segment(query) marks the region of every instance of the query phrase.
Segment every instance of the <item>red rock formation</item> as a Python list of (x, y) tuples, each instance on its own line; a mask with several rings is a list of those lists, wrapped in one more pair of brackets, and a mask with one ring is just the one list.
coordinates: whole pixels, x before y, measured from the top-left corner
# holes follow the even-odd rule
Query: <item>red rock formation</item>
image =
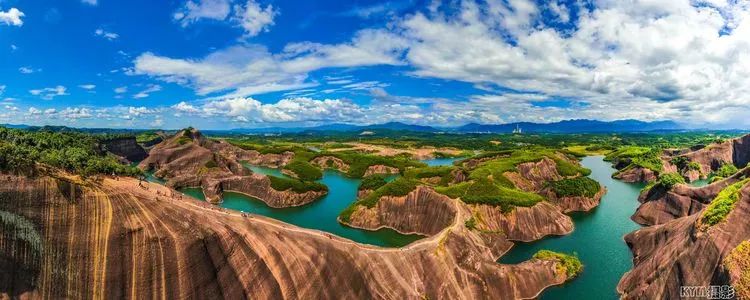
[(643, 182), (651, 182), (657, 180), (657, 174), (651, 170), (646, 168), (638, 167), (634, 167), (618, 172), (613, 175), (613, 178), (618, 179), (624, 182), (632, 183)]
[(666, 190), (658, 186), (643, 192), (640, 196), (638, 200), (642, 203), (631, 218), (634, 221), (642, 225), (651, 225), (662, 224), (672, 220), (694, 214), (702, 210), (706, 204), (715, 198), (718, 193), (726, 187), (741, 180), (750, 174), (750, 168), (746, 168), (740, 172), (728, 178), (703, 187), (694, 187), (687, 185), (676, 185), (670, 190)]
[(400, 197), (387, 196), (381, 198), (373, 208), (369, 208), (360, 205), (350, 218), (349, 226), (371, 230), (375, 230), (387, 227), (406, 234), (414, 233), (428, 236), (436, 234), (453, 223), (456, 216), (456, 201), (436, 192), (428, 187), (420, 186), (406, 196)]
[(382, 165), (372, 165), (367, 168), (365, 173), (364, 176), (365, 177), (376, 174), (399, 174), (399, 171), (400, 172), (398, 168)]
[(347, 164), (342, 160), (336, 157), (330, 156), (320, 156), (313, 159), (310, 163), (317, 166), (322, 169), (328, 169), (330, 168), (335, 169), (343, 173), (348, 173), (350, 168), (348, 164)]
[(505, 172), (503, 175), (511, 181), (515, 187), (527, 192), (532, 192), (544, 196), (547, 200), (561, 208), (564, 213), (576, 211), (588, 211), (598, 206), (602, 197), (607, 191), (602, 187), (598, 193), (593, 197), (558, 197), (552, 189), (548, 187), (550, 182), (564, 179), (558, 172), (555, 161), (546, 157), (540, 161), (536, 162), (521, 163), (517, 166), (518, 172)]
[[(0, 184), (0, 209), (30, 220), (45, 247), (39, 264), (32, 264), (38, 274), (32, 284), (22, 285), (0, 280), (0, 298), (115, 298), (282, 299), (526, 299), (535, 297), (546, 287), (564, 282), (568, 277), (559, 271), (559, 263), (534, 259), (517, 265), (500, 265), (495, 260), (510, 245), (505, 241), (468, 230), (462, 223), (456, 222), (437, 234), (401, 249), (390, 249), (361, 245), (323, 232), (304, 229), (260, 216), (246, 215), (224, 210), (204, 202), (170, 198), (171, 192), (164, 186), (147, 183), (144, 190), (135, 179), (122, 178), (115, 180), (106, 178), (100, 183), (66, 184), (49, 177), (34, 179), (14, 177), (11, 184)], [(18, 255), (0, 252), (1, 273), (18, 274)], [(456, 220), (463, 220), (468, 211), (458, 208)], [(0, 244), (16, 243), (5, 235), (0, 235)]]
[(482, 230), (501, 233), (510, 240), (526, 242), (534, 241), (550, 235), (566, 235), (573, 231), (574, 226), (571, 218), (563, 213), (558, 207), (546, 202), (541, 202), (531, 207), (516, 207), (509, 213), (503, 213), (500, 207), (485, 205), (470, 205), (471, 208), (477, 221), (477, 228)]
[(154, 147), (150, 152), (149, 157), (140, 163), (139, 167), (144, 170), (156, 169), (155, 176), (167, 179), (167, 186), (175, 188), (201, 186), (207, 201), (211, 203), (218, 203), (222, 201), (222, 194), (224, 190), (233, 190), (250, 195), (263, 201), (273, 207), (284, 207), (304, 205), (322, 197), (326, 192), (316, 192), (296, 193), (290, 190), (286, 191), (277, 191), (272, 188), (268, 179), (263, 175), (257, 175), (249, 176), (253, 173), (238, 161), (246, 161), (268, 166), (277, 166), (285, 164), (293, 158), (293, 153), (259, 155), (257, 151), (245, 150), (223, 141), (217, 141), (206, 139), (198, 130), (184, 130)]
[(147, 154), (145, 150), (137, 143), (135, 137), (127, 137), (125, 138), (120, 138), (112, 139), (102, 142), (102, 150), (109, 152), (124, 159), (128, 162), (137, 162), (142, 160), (146, 158)]
[(725, 259), (741, 242), (750, 239), (750, 227), (747, 221), (750, 216), (750, 184), (741, 189), (740, 199), (724, 221), (705, 230), (700, 228), (699, 219), (702, 214), (698, 213), (639, 230), (626, 236), (625, 239), (633, 253), (634, 268), (621, 279), (618, 288), (624, 299), (680, 299), (680, 286), (703, 286), (732, 284), (730, 272), (723, 263)]

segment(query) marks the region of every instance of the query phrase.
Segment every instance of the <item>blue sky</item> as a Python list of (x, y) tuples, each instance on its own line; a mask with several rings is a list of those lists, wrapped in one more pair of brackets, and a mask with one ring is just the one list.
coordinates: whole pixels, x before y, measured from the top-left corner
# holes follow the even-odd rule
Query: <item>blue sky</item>
[(750, 21), (745, 1), (586, 1), (474, 0), (348, 1), (198, 0), (145, 1), (79, 0), (40, 1), (0, 0), (0, 123), (89, 127), (171, 128), (190, 126), (209, 129), (280, 126), (306, 126), (337, 122), (362, 124), (394, 121), (446, 127), (468, 123), (547, 122), (578, 118), (601, 119), (673, 120), (698, 127), (734, 128), (747, 126), (750, 59)]

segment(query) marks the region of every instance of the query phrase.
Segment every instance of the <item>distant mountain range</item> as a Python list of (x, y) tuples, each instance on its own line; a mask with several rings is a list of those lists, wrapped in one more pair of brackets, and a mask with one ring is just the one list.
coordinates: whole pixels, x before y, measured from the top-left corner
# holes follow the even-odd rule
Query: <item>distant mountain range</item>
[(391, 122), (382, 124), (366, 125), (336, 124), (330, 124), (312, 127), (304, 127), (284, 128), (280, 127), (244, 129), (233, 129), (229, 131), (241, 133), (293, 133), (327, 131), (340, 132), (373, 131), (383, 130), (425, 132), (485, 133), (512, 133), (516, 128), (520, 128), (522, 132), (535, 133), (594, 133), (617, 132), (639, 132), (679, 130), (684, 128), (672, 121), (647, 122), (635, 120), (601, 121), (581, 119), (583, 120), (569, 120), (552, 123), (539, 123), (523, 122), (503, 124), (482, 124), (472, 123), (457, 127), (434, 127), (418, 125), (412, 125), (399, 122)]
[[(366, 131), (406, 131), (428, 133), (446, 132), (451, 133), (512, 133), (517, 127), (524, 133), (599, 133), (622, 132), (642, 132), (682, 130), (686, 129), (672, 121), (647, 122), (635, 120), (601, 121), (581, 119), (582, 120), (569, 120), (552, 123), (537, 123), (525, 122), (502, 124), (482, 124), (472, 123), (457, 127), (436, 127), (407, 124), (399, 122), (393, 122), (369, 125), (356, 125), (335, 123), (312, 127), (280, 127), (258, 128), (245, 128), (225, 130), (202, 130), (207, 133), (266, 134), (289, 133), (322, 132), (360, 133)], [(94, 133), (119, 133), (137, 131), (141, 131), (145, 129), (117, 129), (95, 128), (73, 128), (62, 126), (35, 126), (4, 124), (0, 124), (1, 127), (16, 128), (22, 128), (32, 130), (68, 131), (84, 131)]]

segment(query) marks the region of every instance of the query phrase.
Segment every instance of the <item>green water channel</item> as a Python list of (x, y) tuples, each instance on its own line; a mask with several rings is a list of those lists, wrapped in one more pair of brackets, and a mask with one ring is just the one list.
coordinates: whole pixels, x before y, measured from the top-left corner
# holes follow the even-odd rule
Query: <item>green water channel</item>
[[(357, 193), (361, 180), (349, 178), (337, 171), (325, 170), (322, 178), (319, 182), (325, 184), (329, 189), (329, 193), (323, 198), (304, 206), (278, 209), (267, 206), (264, 202), (240, 193), (225, 192), (221, 207), (254, 214), (262, 215), (302, 227), (324, 231), (361, 243), (389, 247), (401, 247), (424, 237), (420, 235), (403, 235), (391, 229), (382, 229), (375, 231), (362, 230), (341, 225), (337, 220), (338, 214), (357, 199)], [(278, 169), (255, 166), (246, 164), (244, 165), (256, 173), (281, 177), (287, 177)], [(179, 190), (191, 197), (206, 201), (201, 188), (184, 188)], [(441, 159), (443, 160), (429, 162), (429, 164), (436, 165), (442, 164), (451, 165), (455, 159)], [(152, 179), (153, 175), (147, 178)]]
[(567, 253), (576, 253), (585, 266), (582, 274), (566, 284), (549, 288), (541, 295), (540, 299), (618, 299), (616, 287), (623, 274), (632, 268), (632, 255), (623, 239), (624, 235), (640, 228), (640, 226), (630, 220), (630, 216), (635, 212), (639, 204), (637, 200), (640, 190), (646, 185), (642, 184), (629, 184), (610, 178), (616, 170), (600, 156), (592, 156), (582, 159), (582, 165), (592, 170), (590, 177), (606, 187), (608, 191), (597, 208), (587, 213), (571, 213), (576, 229), (569, 235), (558, 237), (549, 237), (532, 243), (518, 243), (505, 255), (500, 259), (500, 263), (514, 264), (528, 260), (538, 251), (544, 249)]

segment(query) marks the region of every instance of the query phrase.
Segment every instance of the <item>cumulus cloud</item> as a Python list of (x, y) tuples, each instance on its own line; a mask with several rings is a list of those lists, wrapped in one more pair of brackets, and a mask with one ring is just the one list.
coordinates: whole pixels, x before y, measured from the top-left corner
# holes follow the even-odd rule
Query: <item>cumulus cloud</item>
[(21, 18), (25, 16), (25, 14), (16, 8), (11, 8), (6, 11), (0, 11), (0, 23), (4, 23), (6, 25), (15, 26), (19, 26), (19, 27), (23, 25), (23, 21)]
[(275, 103), (265, 104), (252, 98), (233, 98), (209, 101), (199, 106), (195, 106), (185, 102), (181, 102), (171, 107), (177, 112), (205, 117), (227, 117), (240, 122), (267, 123), (300, 122), (322, 122), (337, 121), (352, 122), (356, 120), (360, 120), (365, 117), (364, 111), (365, 109), (347, 100), (337, 99), (316, 100), (309, 98), (301, 97), (283, 99)]
[(181, 26), (186, 27), (202, 19), (218, 21), (227, 21), (233, 25), (243, 29), (245, 33), (245, 37), (253, 37), (264, 31), (267, 31), (270, 26), (274, 25), (274, 19), (278, 12), (270, 4), (264, 7), (254, 0), (250, 0), (233, 5), (231, 0), (202, 0), (192, 1), (186, 2), (180, 9), (173, 14), (173, 19), (181, 24)]
[(95, 35), (106, 39), (110, 41), (111, 41), (115, 40), (119, 38), (119, 34), (107, 31), (102, 28), (97, 28), (94, 33)]
[(260, 4), (253, 0), (248, 0), (244, 6), (239, 4), (234, 6), (235, 15), (233, 16), (233, 20), (239, 24), (239, 26), (245, 30), (245, 35), (248, 37), (256, 36), (263, 31), (267, 31), (270, 26), (274, 25), (274, 17), (279, 13), (270, 4), (263, 9)]
[(59, 85), (58, 86), (40, 89), (29, 90), (29, 93), (35, 96), (39, 96), (45, 100), (51, 100), (56, 97), (61, 96), (70, 95), (65, 91), (67, 91), (66, 87)]

